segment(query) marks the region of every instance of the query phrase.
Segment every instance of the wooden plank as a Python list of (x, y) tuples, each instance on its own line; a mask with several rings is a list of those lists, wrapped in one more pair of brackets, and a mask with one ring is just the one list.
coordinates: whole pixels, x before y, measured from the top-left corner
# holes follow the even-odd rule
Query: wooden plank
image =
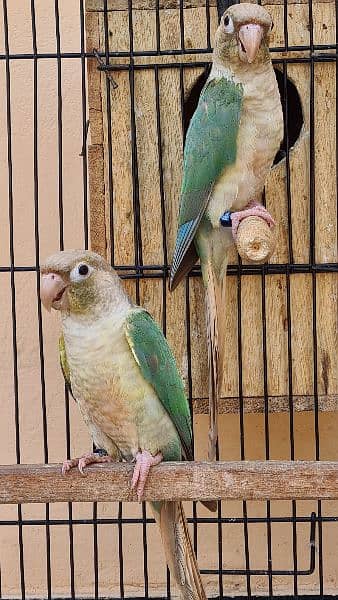
[(338, 278), (337, 273), (316, 274), (316, 311), (317, 351), (318, 393), (322, 394), (329, 394), (336, 393), (338, 388), (338, 313), (337, 309), (338, 291)]
[[(338, 462), (320, 461), (234, 461), (232, 462), (205, 462), (165, 463), (151, 469), (144, 493), (144, 500), (180, 500), (241, 499), (254, 500), (277, 499), (338, 499)], [(64, 502), (120, 501), (133, 502), (137, 501), (136, 494), (130, 487), (133, 465), (123, 463), (89, 466), (84, 477), (76, 470), (66, 476), (62, 476), (60, 465), (8, 465), (0, 467), (0, 503), (7, 504), (19, 503)]]
[[(256, 396), (252, 397), (243, 397), (243, 411), (247, 414), (257, 414), (264, 413), (265, 409), (265, 400), (263, 396)], [(289, 412), (290, 408), (289, 401), (289, 396), (268, 396), (268, 413), (276, 413)], [(315, 400), (313, 395), (301, 396), (303, 395), (294, 395), (292, 399), (293, 412), (313, 411), (315, 408)], [(321, 412), (334, 412), (338, 411), (338, 394), (329, 394), (318, 396), (318, 410)], [(240, 409), (240, 399), (237, 397), (224, 397), (220, 399), (219, 410), (219, 414), (237, 414)], [(208, 414), (208, 398), (193, 398), (193, 408), (194, 414)]]
[(106, 255), (106, 242), (107, 238), (106, 227), (105, 202), (104, 167), (104, 156), (103, 147), (100, 143), (99, 145), (90, 145), (88, 148), (88, 166), (90, 174), (89, 181), (90, 203), (90, 231), (91, 249), (96, 252), (105, 257)]
[[(133, 0), (133, 10), (156, 10), (156, 0)], [(128, 11), (128, 0), (107, 0), (107, 7), (109, 11)], [(86, 0), (86, 11), (104, 11), (104, 0)], [(159, 5), (159, 9), (179, 9), (180, 5), (180, 0), (160, 0)], [(206, 0), (184, 0), (184, 9), (204, 7), (206, 6)], [(267, 5), (284, 4), (284, 0), (262, 0), (262, 5)], [(308, 0), (288, 0), (288, 5), (293, 4), (308, 4)], [(316, 0), (312, 4), (330, 3), (334, 4), (334, 0), (321, 0), (321, 2), (316, 2)], [(217, 6), (217, 0), (209, 0), (209, 6), (213, 8)]]
[(284, 275), (278, 275), (266, 278), (266, 327), (267, 349), (268, 394), (272, 396), (277, 396), (286, 395), (288, 390), (288, 367), (287, 322), (286, 291), (286, 280)]
[(314, 80), (315, 86), (314, 101), (315, 105), (314, 110), (316, 115), (314, 128), (315, 142), (315, 181), (315, 203), (316, 209), (315, 232), (315, 261), (321, 263), (337, 261), (337, 197), (336, 148), (336, 65), (327, 63), (317, 63), (314, 69)]
[[(133, 10), (156, 10), (156, 0), (133, 0), (132, 5)], [(107, 0), (107, 9), (110, 11), (128, 11), (129, 5), (128, 0)], [(86, 0), (86, 11), (104, 11), (104, 0)], [(179, 9), (180, 5), (180, 0), (160, 0), (159, 5), (159, 9)], [(184, 0), (184, 9), (206, 7), (206, 0)], [(217, 7), (217, 0), (210, 0), (210, 7)]]

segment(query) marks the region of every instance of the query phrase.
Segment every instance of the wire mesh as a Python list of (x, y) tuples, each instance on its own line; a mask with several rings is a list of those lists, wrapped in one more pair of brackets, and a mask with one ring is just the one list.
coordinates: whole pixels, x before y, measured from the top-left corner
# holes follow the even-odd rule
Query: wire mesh
[[(135, 281), (134, 293), (137, 303), (142, 300), (141, 283), (145, 280), (161, 279), (162, 327), (167, 330), (167, 278), (171, 258), (168, 254), (167, 209), (163, 163), (163, 127), (160, 105), (161, 90), (160, 77), (162, 69), (175, 69), (179, 74), (182, 131), (186, 126), (186, 74), (192, 69), (208, 67), (212, 42), (212, 11), (216, 3), (207, 0), (203, 5), (206, 26), (205, 47), (192, 48), (186, 44), (185, 1), (178, 0), (180, 43), (176, 48), (163, 48), (161, 37), (161, 0), (154, 1), (156, 47), (152, 51), (134, 49), (133, 0), (126, 1), (129, 50), (111, 49), (108, 13), (112, 5), (106, 0), (102, 2), (104, 48), (95, 52), (86, 50), (85, 3), (39, 2), (22, 3), (2, 0), (1, 85), (3, 90), (1, 160), (6, 162), (6, 174), (3, 170), (0, 273), (3, 279), (4, 317), (11, 325), (4, 332), (4, 353), (11, 356), (4, 378), (11, 372), (10, 390), (3, 388), (4, 397), (11, 398), (10, 416), (3, 425), (11, 430), (11, 445), (4, 453), (5, 462), (16, 462), (61, 460), (62, 447), (69, 458), (86, 438), (65, 388), (63, 412), (60, 407), (61, 397), (57, 395), (58, 409), (53, 404), (56, 355), (48, 357), (52, 337), (43, 317), (39, 297), (39, 260), (57, 248), (90, 246), (88, 147), (90, 132), (87, 71), (88, 61), (97, 60), (97, 68), (103, 71), (106, 103), (107, 186), (109, 202), (110, 261), (126, 280)], [(168, 569), (165, 586), (154, 586), (154, 520), (148, 516), (146, 507), (130, 510), (121, 504), (104, 507), (93, 503), (89, 517), (88, 506), (42, 507), (17, 506), (16, 513), (4, 506), (0, 523), (3, 534), (0, 587), (0, 598), (46, 597), (51, 598), (111, 597), (128, 598), (168, 597), (172, 594)], [(337, 503), (243, 503), (219, 503), (217, 517), (206, 517), (194, 502), (189, 514), (195, 548), (212, 596), (244, 598), (302, 596), (316, 598), (337, 597), (338, 575), (330, 557), (333, 552), (337, 563), (335, 524), (338, 520)], [(247, 277), (260, 277), (263, 368), (263, 454), (266, 459), (273, 457), (272, 438), (275, 432), (270, 411), (267, 336), (267, 277), (278, 274), (285, 276), (288, 383), (288, 432), (283, 444), (288, 459), (302, 458), (296, 448), (303, 430), (294, 408), (291, 276), (307, 273), (311, 278), (313, 358), (313, 438), (307, 451), (317, 459), (338, 457), (333, 438), (330, 451), (321, 452), (321, 432), (335, 436), (335, 430), (321, 421), (318, 386), (318, 324), (317, 274), (333, 274), (338, 270), (335, 262), (316, 260), (316, 157), (315, 65), (337, 62), (337, 43), (315, 44), (312, 0), (305, 5), (309, 26), (309, 43), (289, 44), (289, 4), (284, 0), (283, 13), (284, 44), (272, 48), (275, 65), (282, 69), (284, 84), (283, 104), (286, 122), (289, 113), (287, 80), (289, 65), (302, 65), (309, 70), (309, 178), (310, 182), (309, 261), (295, 261), (290, 154), (287, 128), (285, 142), (285, 182), (288, 228), (288, 261), (261, 266), (232, 263), (227, 273), (236, 280), (239, 411), (236, 432), (240, 459), (253, 457), (243, 389), (242, 307), (243, 283)], [(154, 265), (144, 262), (135, 99), (135, 77), (138, 72), (151, 70), (155, 78), (156, 139), (159, 179), (163, 263)], [(134, 264), (119, 264), (116, 260), (115, 192), (113, 163), (111, 90), (115, 73), (127, 71), (129, 82)], [(191, 300), (194, 279), (200, 278), (200, 268), (195, 266), (185, 284), (185, 312), (188, 395), (193, 409), (193, 388)], [(25, 379), (22, 350), (32, 342), (35, 382), (31, 421), (27, 416), (30, 388)], [(21, 112), (30, 122), (28, 142), (21, 152), (17, 116)], [(132, 541), (138, 549), (141, 576), (131, 570)], [(22, 323), (26, 316), (33, 322), (34, 342), (23, 332)], [(64, 431), (61, 445), (54, 438), (55, 424), (63, 422)], [(39, 435), (41, 441), (29, 450), (26, 438)], [(29, 180), (26, 187), (20, 176), (22, 168)], [(219, 13), (230, 3), (217, 2)], [(57, 547), (58, 531), (62, 532), (61, 549)], [(32, 561), (35, 551), (41, 558), (38, 565)], [(265, 556), (266, 564), (257, 565), (256, 553), (260, 561)], [(161, 57), (170, 57), (170, 62), (155, 61)], [(48, 144), (48, 135), (53, 136), (52, 149)], [(231, 543), (233, 527), (238, 532)]]

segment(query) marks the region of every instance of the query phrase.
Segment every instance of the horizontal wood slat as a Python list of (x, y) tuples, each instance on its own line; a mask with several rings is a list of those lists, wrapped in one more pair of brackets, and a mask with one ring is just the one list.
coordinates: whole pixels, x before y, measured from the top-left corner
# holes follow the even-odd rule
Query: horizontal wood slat
[[(254, 500), (279, 499), (338, 499), (338, 462), (292, 461), (235, 461), (233, 462), (216, 462), (166, 463), (153, 468), (149, 476), (144, 496), (145, 500), (241, 499)], [(0, 467), (0, 503), (31, 503), (72, 501), (76, 502), (103, 501), (137, 501), (136, 496), (130, 488), (133, 465), (118, 463), (110, 465), (96, 465), (87, 468), (86, 476), (81, 476), (77, 470), (63, 476), (59, 465), (8, 465)]]

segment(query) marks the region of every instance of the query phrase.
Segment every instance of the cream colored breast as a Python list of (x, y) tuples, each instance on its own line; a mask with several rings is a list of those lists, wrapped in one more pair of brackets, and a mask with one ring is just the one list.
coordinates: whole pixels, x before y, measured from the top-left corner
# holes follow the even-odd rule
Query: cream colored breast
[(167, 435), (176, 435), (176, 431), (154, 390), (144, 379), (131, 351), (124, 333), (124, 314), (117, 318), (115, 314), (111, 319), (96, 320), (94, 324), (81, 324), (72, 322), (64, 323), (64, 334), (68, 361), (70, 369), (72, 390), (78, 402), (85, 421), (100, 429), (103, 433), (114, 441), (126, 458), (134, 456), (140, 447), (156, 452), (159, 448), (159, 440)]
[[(215, 228), (219, 226), (219, 217), (225, 210), (233, 208), (238, 210), (244, 208), (251, 199), (259, 201), (268, 173), (281, 142), (283, 134), (283, 118), (278, 89), (272, 66), (268, 63), (253, 75), (249, 72), (243, 75), (243, 101), (237, 141), (237, 155), (235, 164), (226, 167), (215, 185), (207, 212)], [(220, 76), (222, 71), (218, 69), (214, 74)], [(229, 70), (224, 73), (229, 77)], [(235, 76), (233, 81), (238, 81)]]

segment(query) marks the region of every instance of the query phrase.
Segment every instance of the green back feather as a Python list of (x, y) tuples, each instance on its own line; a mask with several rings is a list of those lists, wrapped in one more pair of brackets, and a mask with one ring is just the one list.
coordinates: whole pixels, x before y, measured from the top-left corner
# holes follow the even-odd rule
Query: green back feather
[(192, 435), (190, 411), (182, 380), (179, 374), (174, 357), (161, 329), (144, 309), (137, 309), (131, 310), (126, 320), (125, 330), (127, 339), (136, 361), (145, 379), (151, 384), (175, 426), (180, 437), (185, 457), (190, 460), (192, 459)]
[(214, 185), (226, 166), (234, 163), (236, 159), (237, 145), (237, 137), (240, 119), (243, 93), (242, 85), (222, 77), (218, 79), (212, 79), (208, 81), (202, 91), (197, 108), (191, 120), (187, 134), (184, 153), (183, 175), (178, 230), (174, 255), (170, 278), (170, 283), (172, 290), (188, 270), (185, 261), (188, 254), (194, 262), (196, 253), (189, 251), (199, 224), (205, 212)]

